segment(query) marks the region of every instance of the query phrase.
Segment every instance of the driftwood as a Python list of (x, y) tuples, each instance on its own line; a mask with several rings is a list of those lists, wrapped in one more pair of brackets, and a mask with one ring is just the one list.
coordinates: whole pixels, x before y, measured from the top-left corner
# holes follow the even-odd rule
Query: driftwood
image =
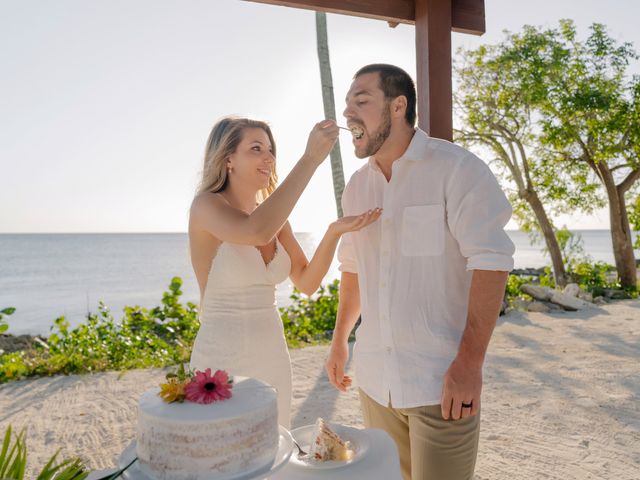
[[(593, 307), (593, 304), (577, 296), (582, 292), (576, 284), (571, 284), (566, 287), (564, 292), (547, 287), (543, 287), (538, 285), (526, 284), (521, 287), (522, 292), (528, 294), (543, 305), (549, 302), (559, 306), (566, 310), (573, 311), (585, 309)], [(535, 305), (533, 311), (550, 311), (544, 309), (541, 305)]]

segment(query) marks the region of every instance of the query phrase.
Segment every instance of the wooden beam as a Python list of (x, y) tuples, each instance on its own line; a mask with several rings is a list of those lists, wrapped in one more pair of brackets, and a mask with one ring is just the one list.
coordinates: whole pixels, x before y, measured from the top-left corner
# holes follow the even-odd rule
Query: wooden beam
[(451, 0), (415, 0), (416, 6), (416, 48), (417, 96), (419, 127), (427, 132), (430, 136), (452, 141), (452, 70), (451, 47)]
[(452, 0), (452, 30), (459, 33), (464, 33), (478, 35), (484, 34), (486, 30), (485, 15), (485, 9), (484, 0)]
[(330, 13), (349, 15), (394, 22), (401, 23), (413, 23), (414, 13), (414, 0), (301, 0), (292, 1), (282, 0), (247, 0), (254, 2), (312, 10)]
[[(342, 14), (382, 20), (394, 24), (402, 23), (407, 24), (415, 24), (417, 0), (247, 0), (245, 1), (320, 11), (330, 13)], [(452, 18), (451, 24), (453, 31), (478, 35), (482, 35), (485, 31), (485, 15), (484, 0), (451, 0)]]

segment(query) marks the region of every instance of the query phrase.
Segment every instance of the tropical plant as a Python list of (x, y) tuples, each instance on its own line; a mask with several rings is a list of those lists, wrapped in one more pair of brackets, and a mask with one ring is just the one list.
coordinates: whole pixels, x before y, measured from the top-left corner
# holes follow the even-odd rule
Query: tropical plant
[(621, 289), (619, 281), (609, 282), (606, 274), (614, 268), (604, 262), (581, 262), (576, 264), (572, 265), (570, 272), (573, 281), (577, 283), (582, 289), (590, 292), (595, 296), (599, 296), (603, 295), (605, 289)]
[(5, 317), (13, 314), (16, 310), (14, 307), (8, 307), (1, 310), (0, 311), (0, 334), (5, 332), (8, 330), (9, 326), (6, 322)]
[(287, 342), (290, 347), (297, 347), (315, 343), (322, 343), (330, 340), (335, 326), (335, 322), (339, 300), (339, 280), (335, 279), (331, 284), (321, 286), (317, 294), (313, 297), (307, 297), (295, 289), (290, 297), (293, 301), (291, 305), (280, 309)]
[[(150, 309), (138, 307), (124, 307), (124, 318), (117, 322), (104, 304), (100, 303), (98, 314), (89, 314), (84, 322), (72, 328), (65, 316), (57, 318), (46, 341), (36, 342), (34, 348), (0, 355), (0, 383), (38, 375), (75, 374), (102, 371), (171, 366), (189, 361), (192, 345), (199, 327), (197, 307), (188, 301), (185, 307), (180, 301), (182, 280), (176, 276), (163, 296), (161, 306)], [(287, 341), (291, 348), (329, 341), (334, 327), (338, 301), (339, 280), (322, 287), (312, 299), (295, 290), (291, 296), (293, 303), (280, 309)]]
[[(27, 449), (24, 429), (12, 440), (12, 428), (10, 424), (5, 431), (4, 438), (0, 452), (0, 478), (4, 480), (24, 480), (27, 463)], [(89, 474), (88, 470), (84, 466), (80, 459), (76, 458), (67, 459), (57, 463), (57, 459), (60, 451), (59, 449), (49, 460), (37, 476), (35, 480), (82, 480), (87, 478)]]
[(188, 361), (192, 344), (199, 327), (196, 305), (189, 303), (185, 306), (180, 303), (182, 279), (174, 277), (168, 291), (164, 293), (161, 306), (150, 309), (138, 307), (124, 307), (124, 317), (117, 323), (106, 306), (100, 302), (98, 314), (89, 314), (85, 322), (73, 328), (65, 317), (59, 317), (54, 322), (53, 331), (45, 342), (37, 343), (31, 350), (8, 353), (0, 356), (0, 383), (34, 375), (71, 374), (110, 370), (125, 370), (135, 368), (162, 367)]
[(520, 288), (524, 285), (532, 282), (532, 277), (528, 276), (522, 276), (513, 274), (509, 274), (507, 282), (505, 289), (505, 296), (509, 304), (514, 299), (523, 297), (523, 294)]

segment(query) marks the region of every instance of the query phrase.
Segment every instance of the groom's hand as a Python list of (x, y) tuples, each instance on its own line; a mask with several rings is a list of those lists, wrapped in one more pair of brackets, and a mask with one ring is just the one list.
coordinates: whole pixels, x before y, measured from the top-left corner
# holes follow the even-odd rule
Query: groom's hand
[(471, 362), (466, 362), (460, 358), (456, 357), (445, 374), (443, 381), (443, 388), (441, 402), (442, 417), (446, 420), (450, 419), (455, 420), (475, 415), (479, 412), (482, 384), (482, 365), (477, 365)]
[(327, 359), (325, 365), (326, 370), (331, 384), (339, 390), (344, 392), (351, 386), (352, 382), (351, 378), (347, 375), (344, 374), (345, 367), (349, 357), (348, 342), (333, 342)]

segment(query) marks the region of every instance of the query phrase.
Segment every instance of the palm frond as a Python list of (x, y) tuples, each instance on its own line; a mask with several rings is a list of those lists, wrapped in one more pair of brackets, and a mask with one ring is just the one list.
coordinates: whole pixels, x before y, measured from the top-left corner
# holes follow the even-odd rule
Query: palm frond
[[(26, 433), (24, 429), (17, 435), (14, 442), (12, 444), (12, 427), (9, 425), (6, 430), (0, 451), (0, 479), (7, 480), (23, 480), (25, 476), (27, 457), (27, 451), (25, 439)], [(39, 480), (84, 480), (90, 475), (79, 458), (67, 459), (56, 465), (55, 464), (61, 450), (58, 450), (49, 460), (36, 478)]]

